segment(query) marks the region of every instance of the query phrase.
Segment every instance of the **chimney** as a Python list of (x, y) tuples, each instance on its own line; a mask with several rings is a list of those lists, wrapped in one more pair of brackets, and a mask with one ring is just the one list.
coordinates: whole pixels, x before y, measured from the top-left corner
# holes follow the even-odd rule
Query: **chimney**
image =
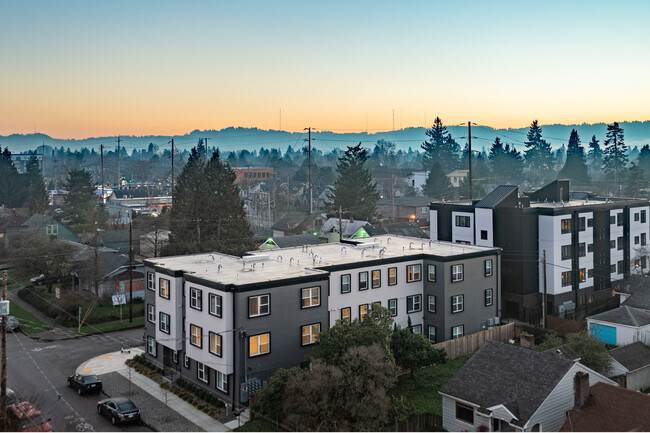
[(583, 408), (588, 400), (590, 391), (589, 386), (589, 374), (584, 372), (577, 372), (574, 378), (574, 409), (579, 410)]
[(520, 346), (527, 349), (534, 350), (535, 346), (535, 339), (534, 335), (529, 333), (523, 332), (521, 332), (520, 337)]

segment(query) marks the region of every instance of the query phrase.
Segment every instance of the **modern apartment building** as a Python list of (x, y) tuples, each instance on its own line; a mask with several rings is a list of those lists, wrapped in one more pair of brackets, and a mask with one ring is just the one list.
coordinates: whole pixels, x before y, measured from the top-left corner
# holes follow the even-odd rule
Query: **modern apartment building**
[(252, 252), (240, 258), (216, 253), (160, 258), (145, 261), (147, 287), (145, 300), (147, 313), (145, 331), (147, 357), (159, 365), (175, 370), (182, 377), (206, 388), (229, 404), (243, 403), (278, 369), (301, 365), (311, 351), (319, 332), (342, 320), (362, 319), (377, 303), (389, 309), (398, 325), (426, 335), (433, 343), (476, 332), (499, 323), (498, 306), (500, 302), (500, 248), (473, 246), (385, 235), (358, 242), (323, 244)]
[(520, 194), (516, 186), (499, 186), (483, 199), (472, 202), (435, 202), (430, 205), (431, 239), (449, 241), (455, 243), (501, 247), (503, 251), (502, 260), (503, 316), (528, 321), (540, 320), (542, 310), (542, 295), (544, 291), (544, 252), (546, 256), (546, 275), (547, 313), (561, 317), (578, 309), (578, 314), (589, 303), (612, 297), (611, 283), (635, 273), (647, 272), (650, 203), (645, 199), (598, 198), (586, 193), (569, 193), (569, 180), (557, 180), (532, 193)]

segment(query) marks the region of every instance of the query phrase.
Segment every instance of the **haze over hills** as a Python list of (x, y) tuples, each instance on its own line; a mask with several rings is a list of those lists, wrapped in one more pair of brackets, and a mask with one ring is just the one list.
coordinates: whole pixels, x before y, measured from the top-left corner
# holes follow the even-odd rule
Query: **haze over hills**
[[(256, 128), (229, 127), (221, 130), (196, 130), (184, 135), (168, 136), (121, 136), (121, 144), (130, 152), (134, 149), (146, 149), (152, 142), (162, 149), (169, 149), (172, 137), (179, 151), (195, 146), (199, 138), (208, 138), (209, 147), (218, 147), (222, 153), (244, 149), (251, 151), (263, 148), (276, 148), (285, 151), (287, 147), (300, 148), (306, 144), (307, 133), (272, 130), (263, 130)], [(422, 142), (426, 139), (425, 128), (414, 127), (398, 130), (373, 133), (340, 133), (328, 131), (312, 132), (312, 147), (325, 152), (361, 142), (364, 147), (371, 149), (378, 140), (385, 140), (395, 143), (397, 150), (419, 150)], [(44, 134), (14, 134), (7, 136), (0, 136), (0, 147), (7, 148), (14, 154), (34, 150), (43, 145), (58, 148), (62, 146), (73, 151), (84, 148), (99, 150), (101, 144), (107, 149), (114, 149), (117, 145), (117, 137), (98, 137), (83, 139), (57, 139)], [(607, 123), (564, 125), (559, 124), (543, 125), (543, 136), (555, 149), (567, 143), (571, 130), (576, 129), (584, 146), (595, 136), (603, 147), (607, 128)], [(523, 150), (528, 128), (498, 129), (485, 126), (472, 126), (472, 146), (474, 150), (489, 149), (497, 135), (503, 142), (515, 145), (518, 150)], [(625, 142), (629, 148), (640, 147), (650, 142), (650, 121), (620, 122), (625, 134)], [(448, 126), (448, 130), (462, 147), (467, 141), (467, 126)]]

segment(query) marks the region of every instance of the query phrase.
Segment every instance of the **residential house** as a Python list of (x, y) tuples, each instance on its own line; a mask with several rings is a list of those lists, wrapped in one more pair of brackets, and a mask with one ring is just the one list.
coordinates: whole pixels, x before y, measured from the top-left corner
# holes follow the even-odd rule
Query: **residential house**
[(274, 168), (270, 167), (244, 167), (232, 168), (236, 176), (234, 184), (243, 189), (245, 189), (249, 186), (258, 183), (271, 181), (275, 178)]
[(362, 228), (369, 237), (372, 237), (386, 234), (411, 237), (416, 238), (428, 239), (428, 234), (423, 231), (418, 225), (412, 222), (406, 222), (386, 223), (366, 225)]
[[(648, 257), (645, 251), (648, 244), (650, 203), (647, 199), (619, 199), (594, 197), (584, 193), (576, 194), (569, 192), (569, 180), (556, 180), (536, 191), (521, 195), (517, 186), (500, 185), (480, 201), (431, 202), (430, 239), (489, 246), (503, 247), (503, 302), (504, 316), (534, 323), (540, 321), (542, 314), (542, 296), (546, 287), (546, 306), (548, 314), (564, 317), (570, 314), (585, 315), (588, 305), (616, 303), (611, 288), (613, 283), (648, 267)], [(544, 256), (546, 261), (546, 268), (544, 273)]]
[(650, 311), (650, 276), (646, 273), (642, 274), (633, 274), (627, 279), (618, 281), (612, 285), (617, 295), (619, 295), (621, 305), (642, 309)]
[[(650, 388), (650, 347), (641, 342), (635, 342), (630, 344), (610, 350), (609, 353), (613, 361), (612, 370), (608, 376), (619, 383), (623, 387), (628, 389), (642, 391)], [(617, 378), (621, 378), (620, 382)]]
[(369, 224), (367, 221), (350, 219), (329, 218), (322, 224), (320, 237), (328, 239), (329, 242), (337, 242), (341, 239), (339, 233), (342, 229), (342, 235), (343, 239), (352, 237), (361, 228)]
[(564, 432), (594, 432), (598, 431), (609, 432), (641, 432), (650, 430), (650, 395), (633, 391), (602, 382), (598, 382), (591, 386), (584, 388), (584, 392), (576, 394), (576, 406), (568, 414), (565, 421), (560, 430)]
[(640, 341), (646, 344), (650, 344), (650, 311), (631, 307), (624, 305), (623, 306), (591, 316), (587, 317), (588, 332), (608, 344), (613, 345), (622, 346)]
[(308, 245), (315, 245), (324, 243), (325, 241), (311, 234), (305, 233), (307, 234), (301, 234), (284, 236), (270, 237), (260, 245), (259, 250), (263, 251), (273, 249), (294, 247)]
[(558, 431), (564, 422), (567, 412), (574, 407), (574, 381), (577, 377), (591, 385), (600, 382), (616, 385), (613, 381), (579, 363), (551, 354), (531, 350), (489, 340), (467, 362), (439, 391), (442, 396), (443, 428), (448, 431)]
[(139, 255), (140, 253), (140, 244), (139, 240), (140, 236), (144, 234), (145, 230), (139, 229), (132, 229), (130, 234), (129, 229), (118, 229), (114, 230), (109, 230), (98, 232), (99, 241), (100, 245), (106, 248), (114, 250), (121, 254), (129, 254), (131, 244), (134, 249), (134, 254)]
[(122, 196), (122, 191), (114, 191), (108, 200), (106, 208), (109, 216), (109, 222), (122, 225), (129, 224), (135, 214), (156, 216), (161, 214), (166, 209), (171, 208), (172, 200), (172, 196), (146, 197), (140, 197), (133, 195), (126, 195), (118, 198), (118, 193)]
[(424, 333), (432, 343), (479, 332), (498, 314), (500, 260), (498, 248), (463, 246), (442, 242), (423, 242), (419, 239), (384, 235), (368, 241), (323, 244), (255, 251), (241, 257), (215, 253), (162, 258), (145, 260), (147, 288), (145, 298), (147, 317), (145, 328), (147, 358), (158, 365), (175, 370), (179, 376), (210, 391), (229, 404), (243, 403), (280, 368), (289, 368), (306, 362), (319, 332), (332, 326), (339, 320), (362, 320), (376, 304), (390, 309), (396, 325), (410, 328), (416, 333)]
[(423, 188), (429, 175), (429, 171), (412, 171), (403, 178), (405, 184), (415, 190), (416, 194), (421, 195), (423, 192)]
[(16, 226), (6, 226), (5, 247), (8, 247), (12, 239), (18, 236), (26, 234), (34, 234), (43, 238), (51, 238), (59, 240), (65, 240), (74, 242), (78, 241), (78, 236), (66, 225), (54, 217), (40, 214), (34, 214), (26, 220), (20, 225)]
[(448, 178), (450, 183), (453, 187), (458, 188), (460, 185), (461, 181), (462, 181), (466, 180), (468, 176), (469, 170), (467, 170), (457, 169), (457, 170), (450, 171), (452, 172), (446, 174), (447, 178)]
[(377, 212), (380, 219), (398, 221), (407, 221), (415, 223), (421, 226), (429, 224), (430, 215), (429, 206), (433, 199), (428, 197), (416, 196), (402, 196), (404, 197), (386, 198), (380, 198), (377, 204)]

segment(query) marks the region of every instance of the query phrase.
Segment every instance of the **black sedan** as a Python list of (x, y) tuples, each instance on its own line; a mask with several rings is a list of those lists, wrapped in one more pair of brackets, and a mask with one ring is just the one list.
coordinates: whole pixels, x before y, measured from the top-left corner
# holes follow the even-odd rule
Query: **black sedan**
[(121, 397), (105, 399), (98, 402), (97, 407), (98, 413), (105, 416), (110, 419), (111, 423), (114, 425), (120, 423), (135, 422), (140, 420), (140, 411), (131, 400)]
[(96, 375), (92, 374), (77, 374), (68, 377), (67, 381), (70, 388), (76, 389), (78, 394), (81, 395), (84, 393), (96, 392), (100, 392), (102, 389), (102, 382)]

